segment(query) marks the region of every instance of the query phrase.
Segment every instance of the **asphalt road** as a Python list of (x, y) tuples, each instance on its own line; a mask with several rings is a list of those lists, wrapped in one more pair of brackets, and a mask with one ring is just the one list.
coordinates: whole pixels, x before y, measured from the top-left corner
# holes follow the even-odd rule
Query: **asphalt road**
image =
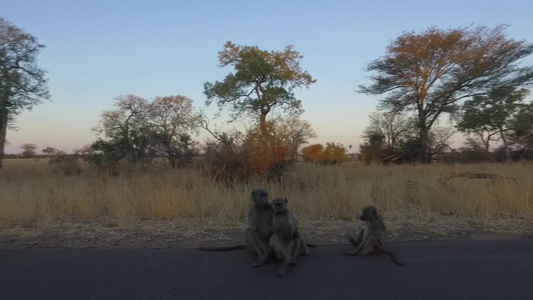
[(371, 257), (346, 257), (341, 254), (348, 246), (320, 246), (311, 250), (311, 257), (300, 257), (298, 266), (291, 267), (285, 277), (276, 276), (277, 262), (271, 262), (260, 268), (251, 268), (254, 257), (241, 250), (229, 252), (202, 252), (192, 249), (38, 249), (20, 250), (0, 250), (0, 299), (218, 299), (459, 299), (533, 299), (533, 237), (520, 239), (471, 241), (428, 241), (393, 243), (388, 245), (407, 266), (401, 267), (394, 265), (387, 256)]

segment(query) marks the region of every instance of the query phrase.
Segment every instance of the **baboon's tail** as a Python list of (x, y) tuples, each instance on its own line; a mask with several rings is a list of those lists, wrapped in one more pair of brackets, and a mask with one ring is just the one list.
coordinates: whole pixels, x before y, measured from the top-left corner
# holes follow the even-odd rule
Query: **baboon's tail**
[(354, 237), (349, 237), (349, 241), (353, 246), (357, 247), (359, 246), (357, 242)]
[(237, 246), (219, 247), (199, 247), (198, 250), (203, 251), (229, 251), (238, 250), (242, 250), (247, 248), (246, 245), (235, 245)]
[(392, 251), (386, 250), (382, 248), (382, 253), (383, 253), (390, 256), (391, 257), (391, 261), (396, 264), (400, 266), (404, 266), (404, 264), (396, 259), (396, 256)]

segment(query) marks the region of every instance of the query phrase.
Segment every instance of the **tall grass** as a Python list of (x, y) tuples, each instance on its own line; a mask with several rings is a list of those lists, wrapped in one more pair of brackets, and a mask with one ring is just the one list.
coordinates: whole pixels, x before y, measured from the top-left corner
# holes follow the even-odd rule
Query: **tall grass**
[[(176, 170), (160, 167), (146, 169), (130, 168), (114, 176), (88, 169), (77, 175), (66, 175), (45, 163), (30, 161), (24, 163), (6, 160), (5, 170), (0, 171), (0, 221), (22, 222), (34, 220), (47, 221), (76, 218), (85, 219), (108, 217), (125, 226), (129, 226), (140, 220), (166, 220), (185, 218), (201, 218), (225, 220), (239, 220), (248, 212), (250, 192), (254, 187), (262, 187), (268, 190), (272, 197), (288, 197), (289, 207), (301, 218), (307, 220), (354, 220), (363, 206), (371, 204), (379, 207), (387, 218), (418, 218), (420, 222), (430, 222), (430, 215), (439, 214), (483, 221), (509, 219), (533, 220), (533, 167), (523, 164), (504, 165), (496, 164), (472, 165), (416, 165), (360, 167), (354, 168), (342, 166), (318, 166), (302, 163), (293, 171), (286, 173), (283, 183), (260, 181), (224, 185), (202, 176), (194, 169)], [(449, 176), (460, 172), (495, 174), (496, 178), (481, 178), (476, 179)]]

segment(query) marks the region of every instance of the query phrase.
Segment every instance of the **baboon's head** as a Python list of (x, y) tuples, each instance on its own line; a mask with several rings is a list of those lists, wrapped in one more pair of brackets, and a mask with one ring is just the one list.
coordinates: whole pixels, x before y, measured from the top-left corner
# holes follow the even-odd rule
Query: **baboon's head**
[(287, 198), (277, 198), (272, 201), (272, 205), (274, 210), (274, 213), (281, 214), (285, 212), (286, 210), (286, 206), (288, 202)]
[(268, 199), (269, 201), (269, 197), (267, 192), (263, 189), (259, 188), (260, 189), (254, 189), (252, 192), (252, 201), (259, 207), (265, 208), (269, 206)]
[(380, 216), (377, 211), (377, 208), (374, 206), (367, 206), (363, 208), (363, 212), (360, 218), (360, 220), (365, 221), (370, 221), (374, 219), (379, 218)]

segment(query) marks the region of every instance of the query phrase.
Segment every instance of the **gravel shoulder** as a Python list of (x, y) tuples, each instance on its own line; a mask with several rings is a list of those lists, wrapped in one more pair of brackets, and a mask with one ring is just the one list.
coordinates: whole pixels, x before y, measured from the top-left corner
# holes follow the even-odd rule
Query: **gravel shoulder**
[[(141, 221), (132, 226), (123, 227), (109, 219), (101, 219), (88, 221), (74, 220), (44, 223), (31, 222), (25, 223), (0, 223), (0, 249), (55, 248), (193, 248), (201, 246), (225, 246), (242, 244), (243, 223), (239, 221), (225, 221), (209, 219), (192, 219), (168, 221)], [(422, 223), (402, 220), (391, 220), (387, 223), (389, 230), (389, 241), (482, 239), (533, 236), (533, 222), (519, 221), (502, 223), (500, 227), (496, 222), (490, 227), (471, 222), (448, 217), (441, 217), (429, 222)], [(355, 221), (309, 220), (300, 220), (301, 231), (308, 243), (319, 245), (346, 245), (348, 236), (353, 235), (360, 223)]]

